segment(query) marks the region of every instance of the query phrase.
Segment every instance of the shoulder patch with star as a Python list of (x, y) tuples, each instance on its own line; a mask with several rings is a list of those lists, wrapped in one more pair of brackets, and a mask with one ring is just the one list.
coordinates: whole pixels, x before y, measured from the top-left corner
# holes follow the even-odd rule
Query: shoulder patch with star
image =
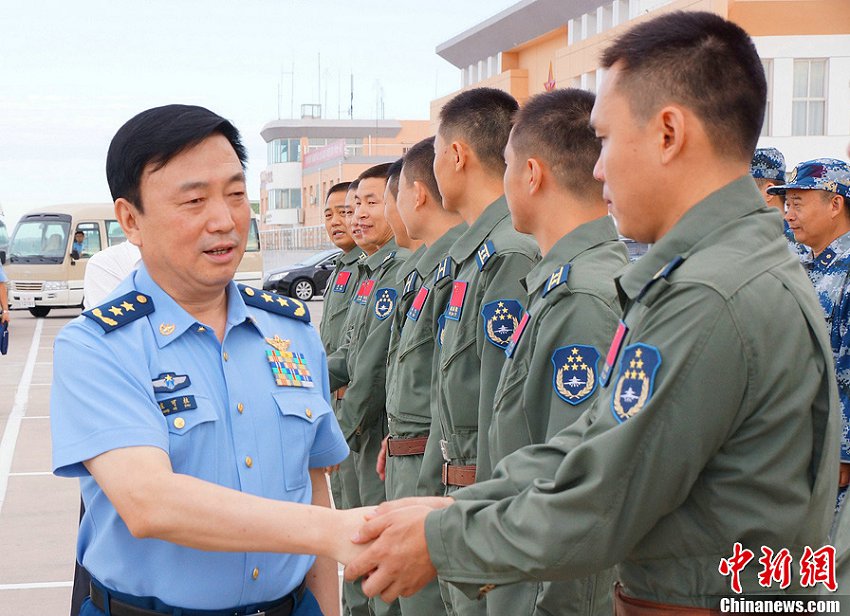
[(151, 297), (136, 291), (132, 291), (126, 294), (92, 309), (83, 312), (82, 315), (92, 320), (103, 328), (104, 332), (108, 333), (154, 312), (154, 307)]
[(512, 299), (500, 299), (483, 305), (481, 311), (485, 336), (487, 341), (503, 350), (507, 348), (523, 314), (523, 308), (519, 301)]
[(615, 418), (621, 423), (634, 416), (649, 402), (653, 393), (655, 375), (661, 363), (661, 354), (657, 348), (646, 344), (639, 343), (627, 346), (624, 350), (620, 361), (618, 379), (613, 388), (611, 407)]
[(250, 287), (242, 284), (237, 285), (245, 303), (250, 306), (262, 309), (279, 315), (298, 320), (306, 323), (310, 323), (310, 316), (306, 305), (299, 300), (292, 298), (284, 297), (275, 293)]
[(374, 307), (375, 316), (382, 321), (391, 315), (396, 305), (397, 291), (392, 288), (383, 288), (376, 291), (376, 299)]
[(593, 346), (576, 344), (562, 347), (555, 350), (551, 359), (553, 366), (553, 387), (556, 394), (564, 401), (575, 406), (588, 399), (596, 391), (598, 384), (598, 365), (600, 358), (600, 354)]

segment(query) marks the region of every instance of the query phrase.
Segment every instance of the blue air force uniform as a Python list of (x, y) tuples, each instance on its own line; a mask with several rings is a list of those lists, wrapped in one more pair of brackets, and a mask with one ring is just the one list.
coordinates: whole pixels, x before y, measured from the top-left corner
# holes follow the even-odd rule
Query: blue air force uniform
[(54, 474), (79, 477), (86, 508), (78, 539), (78, 559), (93, 577), (109, 589), (130, 595), (155, 597), (168, 604), (185, 608), (212, 609), (273, 601), (297, 588), (314, 562), (314, 556), (268, 553), (234, 553), (202, 551), (160, 540), (134, 538), (102, 490), (84, 468), (83, 462), (111, 449), (150, 445), (168, 452), (174, 471), (222, 486), (276, 500), (310, 503), (312, 495), (308, 469), (336, 464), (348, 456), (348, 449), (330, 406), (325, 352), (303, 303), (233, 283), (227, 288), (227, 324), (222, 344), (211, 329), (198, 322), (156, 284), (143, 266), (116, 289), (111, 301), (86, 313), (65, 327), (56, 340), (51, 404)]

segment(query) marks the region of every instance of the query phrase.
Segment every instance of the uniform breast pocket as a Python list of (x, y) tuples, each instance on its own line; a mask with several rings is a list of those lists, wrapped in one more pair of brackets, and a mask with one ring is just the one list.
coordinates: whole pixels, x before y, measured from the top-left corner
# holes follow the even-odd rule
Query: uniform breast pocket
[(281, 445), (283, 456), (285, 486), (287, 490), (296, 490), (304, 487), (308, 481), (310, 456), (316, 442), (320, 419), (333, 411), (322, 396), (285, 391), (271, 393), (281, 414), (280, 430), (281, 434)]
[(218, 416), (210, 399), (196, 395), (182, 397), (188, 399), (176, 411), (172, 410), (165, 416), (169, 433), (169, 455), (174, 471), (197, 476), (202, 468), (212, 472), (214, 477), (215, 470), (210, 467), (209, 452), (216, 449), (216, 431)]
[(473, 349), (476, 342), (476, 335), (477, 319), (472, 318), (458, 323), (455, 331), (450, 334), (447, 332), (444, 339), (442, 368), (446, 369), (473, 346)]

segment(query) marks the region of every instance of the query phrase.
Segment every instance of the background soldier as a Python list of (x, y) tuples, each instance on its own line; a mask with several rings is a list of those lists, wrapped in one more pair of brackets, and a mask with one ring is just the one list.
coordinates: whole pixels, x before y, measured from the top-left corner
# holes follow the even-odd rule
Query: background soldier
[(760, 148), (756, 150), (750, 166), (750, 174), (754, 179), (767, 205), (778, 209), (783, 217), (784, 234), (793, 253), (802, 257), (808, 250), (805, 246), (798, 244), (785, 218), (785, 199), (784, 194), (773, 194), (767, 191), (771, 187), (785, 184), (785, 157), (778, 149), (770, 147), (768, 148)]
[[(579, 419), (545, 444), (525, 447), (501, 461), (492, 479), (445, 498), (399, 504), (362, 528), (358, 541), (381, 537), (347, 569), (348, 576), (370, 573), (363, 590), (390, 598), (411, 593), (436, 573), (474, 595), (488, 592), (493, 585), (531, 579), (571, 579), (593, 574), (617, 562), (616, 614), (681, 614), (683, 607), (701, 608), (687, 613), (708, 614), (729, 591), (729, 580), (721, 573), (736, 541), (754, 553), (787, 548), (796, 560), (805, 546), (822, 547), (831, 521), (837, 481), (839, 421), (830, 347), (811, 286), (781, 237), (780, 219), (766, 209), (748, 171), (763, 119), (766, 88), (763, 68), (751, 39), (739, 27), (711, 13), (675, 12), (635, 25), (603, 52), (602, 65), (608, 69), (590, 117), (602, 148), (595, 172), (622, 234), (654, 245), (616, 281), (626, 309), (600, 374), (602, 388), (595, 402)], [(744, 592), (760, 591), (757, 566), (740, 572)], [(783, 323), (783, 336), (776, 336), (776, 323)]]
[[(525, 278), (528, 308), (511, 341), (494, 400), (494, 416), (490, 434), (490, 451), (494, 466), (501, 459), (525, 445), (544, 442), (577, 419), (592, 402), (599, 388), (600, 368), (621, 312), (613, 277), (629, 262), (602, 195), (602, 186), (592, 175), (600, 148), (589, 122), (595, 95), (581, 90), (563, 89), (533, 97), (518, 112), (505, 153), (507, 165), (504, 185), (514, 227), (535, 237), (543, 258)], [(599, 575), (569, 582), (547, 583), (537, 598), (537, 584), (511, 585), (496, 589), (488, 598), (488, 613), (515, 616), (524, 614), (593, 615), (611, 614), (612, 570)]]

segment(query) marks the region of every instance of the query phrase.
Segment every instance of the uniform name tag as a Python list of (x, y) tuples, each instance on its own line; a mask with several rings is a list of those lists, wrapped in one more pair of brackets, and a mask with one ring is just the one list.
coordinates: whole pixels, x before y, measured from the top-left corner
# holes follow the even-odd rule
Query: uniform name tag
[(422, 286), (416, 296), (412, 305), (407, 314), (407, 318), (417, 321), (422, 309), (429, 293), (429, 288)]
[(454, 281), (452, 292), (448, 306), (445, 313), (446, 319), (458, 321), (460, 320), (463, 305), (468, 284), (467, 282), (459, 281)]
[(512, 358), (516, 348), (523, 334), (525, 328), (530, 318), (530, 314), (525, 311), (519, 323), (516, 327), (509, 343), (505, 350), (505, 353), (508, 358)]
[(333, 292), (340, 293), (344, 293), (347, 287), (347, 285), (351, 276), (351, 271), (340, 271), (337, 277), (333, 288)]
[(359, 288), (354, 301), (356, 303), (364, 305), (368, 303), (368, 299), (375, 285), (376, 281), (373, 279), (367, 279), (362, 282)]
[(600, 375), (600, 381), (603, 387), (607, 386), (610, 379), (611, 373), (623, 343), (625, 337), (629, 330), (628, 326), (621, 320), (620, 320), (614, 337), (608, 351), (603, 369)]
[(161, 411), (163, 415), (167, 415), (178, 412), (195, 409), (197, 408), (195, 397), (191, 395), (186, 395), (165, 399), (158, 402)]

